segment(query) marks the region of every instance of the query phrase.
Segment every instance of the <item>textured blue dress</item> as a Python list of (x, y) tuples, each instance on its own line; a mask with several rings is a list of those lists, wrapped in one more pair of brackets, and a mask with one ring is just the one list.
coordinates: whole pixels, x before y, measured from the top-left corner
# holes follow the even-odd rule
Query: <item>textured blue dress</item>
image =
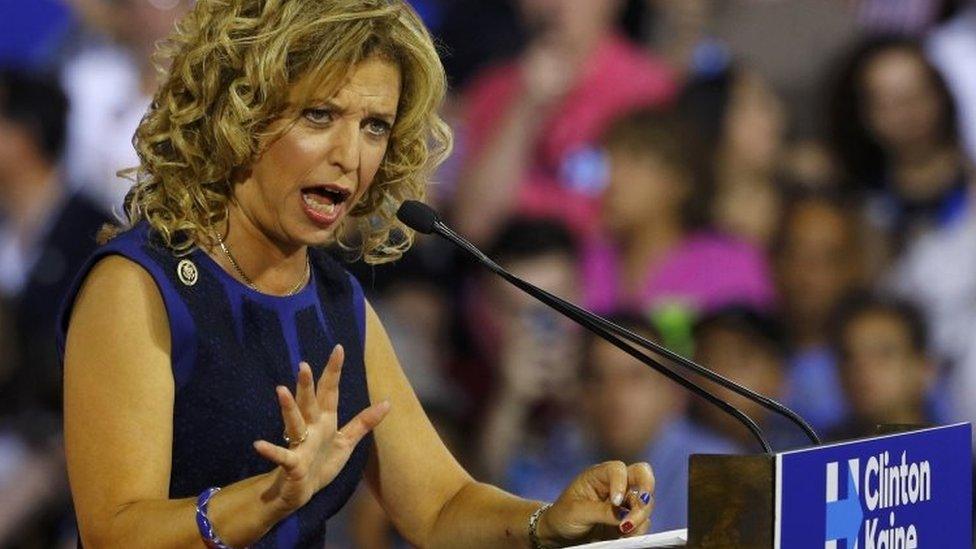
[[(275, 468), (253, 450), (252, 442), (260, 438), (282, 445), (283, 422), (274, 389), (280, 384), (295, 390), (299, 361), (308, 361), (317, 381), (335, 344), (342, 343), (345, 353), (338, 408), (340, 427), (369, 405), (364, 363), (365, 305), (360, 284), (324, 251), (310, 249), (311, 278), (306, 287), (294, 295), (281, 297), (260, 293), (234, 279), (200, 249), (180, 258), (167, 249), (144, 221), (100, 247), (88, 261), (67, 296), (58, 325), (59, 345), (62, 358), (70, 311), (84, 277), (99, 259), (115, 253), (134, 261), (150, 273), (161, 294), (169, 320), (175, 396), (173, 416), (172, 466), (168, 497), (175, 499), (195, 496), (208, 487), (227, 485)], [(362, 477), (373, 437), (367, 436), (356, 448), (341, 473), (303, 507), (279, 523), (252, 548), (323, 547), (327, 520), (346, 503)]]

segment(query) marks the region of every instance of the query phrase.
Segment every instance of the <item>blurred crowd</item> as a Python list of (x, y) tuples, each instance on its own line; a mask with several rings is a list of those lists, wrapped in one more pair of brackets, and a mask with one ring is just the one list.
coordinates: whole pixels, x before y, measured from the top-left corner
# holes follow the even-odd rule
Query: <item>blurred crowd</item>
[[(587, 308), (794, 408), (828, 441), (871, 435), (879, 424), (928, 425), (976, 418), (976, 0), (412, 0), (440, 43), (452, 90), (444, 111), (456, 134), (455, 151), (429, 188), (429, 200), (454, 227), (516, 275)], [(97, 228), (118, 217), (129, 184), (116, 173), (139, 163), (130, 139), (160, 77), (151, 55), (191, 0), (0, 0), (0, 547), (74, 547), (75, 535), (60, 433), (61, 372), (53, 335), (61, 296), (94, 246)], [(685, 526), (688, 454), (760, 452), (749, 432), (721, 412), (521, 293), (432, 237), (419, 237), (414, 249), (393, 265), (350, 264), (393, 338), (400, 360), (431, 419), (462, 463), (479, 478), (528, 498), (551, 499), (586, 465), (605, 460), (650, 461), (657, 475), (654, 532)], [(329, 525), (334, 547), (386, 548), (403, 545), (365, 489)], [(710, 387), (761, 424), (777, 451), (809, 444), (796, 428), (738, 396)]]

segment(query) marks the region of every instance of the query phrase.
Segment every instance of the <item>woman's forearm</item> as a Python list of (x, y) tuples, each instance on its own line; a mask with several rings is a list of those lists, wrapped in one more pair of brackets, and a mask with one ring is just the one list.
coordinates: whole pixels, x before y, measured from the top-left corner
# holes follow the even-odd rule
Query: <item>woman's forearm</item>
[[(92, 528), (91, 535), (82, 527), (82, 540), (86, 547), (205, 547), (196, 523), (196, 496), (189, 498), (174, 500), (145, 500), (127, 504), (115, 515), (108, 528)], [(210, 499), (207, 514), (216, 532), (224, 543), (235, 548), (253, 544), (290, 513), (277, 505), (274, 496), (274, 470), (272, 472), (254, 476), (224, 487)]]
[(427, 546), (433, 548), (448, 548), (455, 547), (486, 548), (507, 547), (530, 548), (528, 533), (528, 517), (543, 504), (516, 497), (490, 485), (472, 481), (456, 493), (445, 505), (438, 516)]

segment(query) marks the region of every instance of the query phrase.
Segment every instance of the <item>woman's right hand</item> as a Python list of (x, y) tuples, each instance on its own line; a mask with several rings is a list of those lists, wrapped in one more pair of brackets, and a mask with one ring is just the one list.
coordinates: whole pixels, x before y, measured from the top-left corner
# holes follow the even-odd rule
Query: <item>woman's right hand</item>
[[(289, 449), (260, 439), (254, 442), (254, 448), (261, 456), (278, 465), (271, 473), (272, 485), (265, 495), (266, 499), (281, 508), (284, 513), (294, 512), (308, 502), (314, 494), (332, 482), (345, 465), (358, 442), (383, 420), (390, 408), (390, 402), (384, 401), (366, 408), (339, 430), (337, 426), (337, 414), (339, 383), (344, 356), (343, 347), (336, 345), (318, 382), (314, 384), (310, 366), (303, 361), (299, 367), (297, 389), (294, 398), (287, 387), (278, 386), (276, 390), (288, 438), (294, 441)], [(307, 434), (302, 442), (298, 442), (307, 430)]]

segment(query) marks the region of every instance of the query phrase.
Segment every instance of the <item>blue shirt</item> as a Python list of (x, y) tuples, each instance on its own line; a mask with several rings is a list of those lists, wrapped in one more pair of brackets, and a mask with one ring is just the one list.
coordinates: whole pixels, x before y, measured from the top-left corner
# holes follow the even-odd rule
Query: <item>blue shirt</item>
[[(743, 451), (738, 446), (699, 427), (683, 418), (678, 418), (664, 425), (654, 439), (650, 440), (641, 457), (652, 466), (656, 482), (654, 497), (655, 502), (650, 531), (657, 532), (682, 528), (687, 525), (688, 459), (691, 454), (737, 454)], [(554, 428), (538, 451), (527, 451), (515, 458), (507, 474), (506, 488), (518, 495), (531, 499), (554, 501), (578, 474), (591, 465), (604, 460), (586, 440), (580, 428), (574, 424), (566, 423)]]

